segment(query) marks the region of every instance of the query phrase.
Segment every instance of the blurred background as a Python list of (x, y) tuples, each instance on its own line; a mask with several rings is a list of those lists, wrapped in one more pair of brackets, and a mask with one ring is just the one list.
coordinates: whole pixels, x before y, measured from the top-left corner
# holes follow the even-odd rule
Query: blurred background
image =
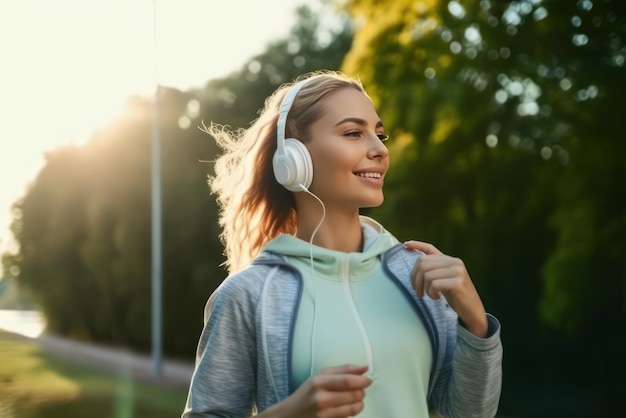
[(156, 121), (161, 141), (162, 217), (162, 349), (167, 358), (191, 362), (202, 325), (202, 311), (207, 298), (225, 277), (215, 202), (206, 182), (218, 150), (212, 138), (197, 129), (205, 121), (246, 128), (273, 89), (302, 73), (318, 69), (341, 70), (362, 80), (391, 136), (389, 144), (392, 166), (386, 182), (384, 206), (368, 211), (399, 238), (430, 241), (447, 253), (464, 259), (488, 310), (501, 320), (504, 348), (504, 382), (499, 417), (616, 417), (626, 392), (626, 219), (625, 186), (626, 1), (620, 0), (394, 0), (218, 1), (206, 0), (156, 1), (0, 0), (0, 248), (3, 268), (0, 283), (0, 310), (35, 312), (46, 325), (46, 333), (80, 341), (149, 353), (151, 348), (151, 141)]

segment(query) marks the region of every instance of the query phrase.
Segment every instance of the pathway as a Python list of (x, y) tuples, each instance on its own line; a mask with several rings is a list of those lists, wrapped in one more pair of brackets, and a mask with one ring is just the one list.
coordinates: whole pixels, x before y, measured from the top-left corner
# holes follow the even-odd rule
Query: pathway
[(135, 353), (124, 349), (94, 345), (43, 333), (43, 324), (40, 317), (35, 313), (27, 311), (12, 311), (0, 310), (0, 329), (11, 332), (34, 342), (48, 352), (81, 364), (107, 371), (126, 374), (136, 379), (177, 387), (188, 387), (193, 371), (193, 361), (185, 362), (168, 359), (162, 359), (160, 375), (156, 373), (156, 367), (150, 355)]

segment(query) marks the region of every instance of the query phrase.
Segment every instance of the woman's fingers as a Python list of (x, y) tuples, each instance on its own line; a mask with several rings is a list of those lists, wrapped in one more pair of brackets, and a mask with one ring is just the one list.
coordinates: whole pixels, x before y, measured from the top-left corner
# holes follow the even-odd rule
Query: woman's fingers
[(412, 283), (417, 294), (422, 298), (425, 291), (432, 299), (439, 299), (438, 293), (443, 292), (447, 298), (454, 297), (454, 294), (463, 291), (467, 283), (470, 279), (463, 263), (459, 260), (452, 257), (444, 256), (429, 256), (423, 255), (418, 260), (413, 268), (412, 277)]
[(311, 384), (315, 390), (324, 390), (332, 392), (350, 391), (357, 390), (362, 390), (371, 385), (372, 380), (366, 376), (350, 374), (317, 374), (311, 378)]
[(439, 250), (432, 244), (419, 241), (407, 241), (402, 244), (407, 248), (413, 250), (420, 251), (426, 254), (444, 254)]
[(363, 374), (368, 370), (368, 366), (343, 365), (324, 369), (309, 378), (291, 397), (293, 410), (291, 415), (302, 417), (346, 418), (357, 415), (363, 410), (363, 401), (365, 397), (365, 389), (372, 384), (372, 380)]
[[(407, 241), (403, 243), (405, 248), (424, 253), (418, 259), (411, 272), (411, 280), (413, 287), (420, 298), (423, 297), (425, 288), (424, 277), (425, 268), (423, 266), (424, 262), (429, 261), (429, 258), (435, 258), (439, 260), (439, 265), (442, 265), (443, 261), (437, 256), (445, 256), (441, 251), (431, 244), (419, 241)], [(429, 270), (430, 270), (436, 266), (431, 260)], [(430, 293), (428, 295), (432, 297)]]
[[(406, 248), (413, 249), (424, 252), (417, 260), (411, 272), (411, 280), (414, 288), (419, 297), (423, 297), (424, 291), (433, 299), (439, 299), (438, 291), (453, 291), (459, 286), (463, 285), (464, 280), (469, 280), (469, 276), (462, 260), (458, 258), (449, 256), (444, 254), (431, 244), (415, 241), (409, 241), (404, 243)], [(434, 282), (444, 279), (454, 279), (439, 283)]]
[(361, 375), (368, 371), (368, 365), (357, 365), (347, 364), (345, 365), (335, 366), (326, 368), (321, 370), (318, 374), (350, 374)]
[(458, 289), (460, 285), (460, 280), (457, 278), (444, 278), (431, 281), (426, 281), (425, 290), (429, 297), (436, 300), (440, 298), (440, 293), (447, 294), (451, 293)]
[(339, 391), (325, 390), (316, 392), (313, 396), (313, 402), (317, 410), (322, 411), (331, 409), (335, 409), (343, 407), (362, 403), (365, 397), (365, 389), (360, 389), (358, 390), (349, 390)]
[(458, 269), (455, 267), (444, 266), (431, 269), (422, 269), (417, 265), (413, 283), (414, 288), (420, 297), (423, 297), (424, 292), (433, 299), (439, 299), (439, 292), (449, 295), (463, 286), (463, 277), (458, 274)]

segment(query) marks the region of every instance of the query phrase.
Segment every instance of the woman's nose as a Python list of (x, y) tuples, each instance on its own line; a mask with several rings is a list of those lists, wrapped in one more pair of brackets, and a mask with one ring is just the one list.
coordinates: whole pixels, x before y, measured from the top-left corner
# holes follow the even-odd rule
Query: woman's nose
[(370, 148), (368, 154), (368, 158), (384, 158), (388, 156), (388, 150), (386, 146), (383, 142), (378, 136), (377, 134), (374, 134), (370, 140)]

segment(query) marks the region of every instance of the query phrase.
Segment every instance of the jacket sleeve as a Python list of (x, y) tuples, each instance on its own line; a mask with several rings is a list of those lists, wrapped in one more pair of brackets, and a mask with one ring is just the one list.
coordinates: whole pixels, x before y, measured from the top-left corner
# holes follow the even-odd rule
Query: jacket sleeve
[(234, 286), (228, 279), (210, 296), (205, 309), (204, 325), (197, 348), (196, 363), (189, 390), (186, 405), (181, 418), (204, 417), (239, 418), (250, 416), (254, 408), (256, 388), (256, 340), (254, 322), (254, 303), (252, 295), (240, 286)]
[(502, 379), (502, 355), (503, 351), (500, 336), (500, 324), (494, 316), (487, 314), (489, 327), (488, 337), (480, 338), (472, 334), (455, 321), (447, 329), (449, 342), (443, 368), (434, 388), (433, 399), (438, 413), (446, 417), (458, 418), (465, 417), (480, 417), (490, 418), (496, 415), (500, 398)]

